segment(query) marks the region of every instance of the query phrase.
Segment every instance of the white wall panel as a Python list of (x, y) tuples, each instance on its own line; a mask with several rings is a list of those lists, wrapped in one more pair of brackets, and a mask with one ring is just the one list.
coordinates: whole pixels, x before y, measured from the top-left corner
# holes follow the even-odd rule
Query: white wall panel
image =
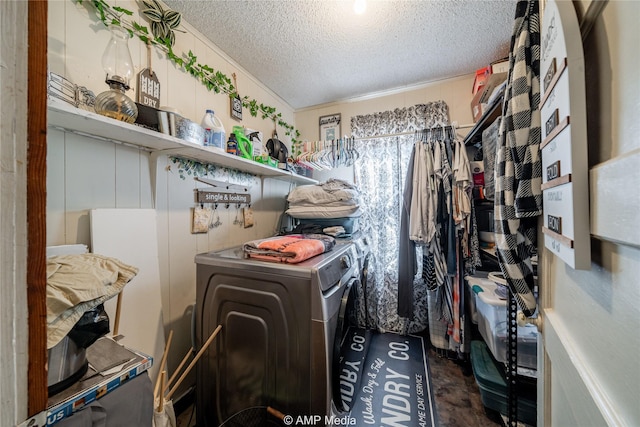
[[(548, 425), (638, 425), (640, 421), (640, 371), (635, 357), (640, 351), (640, 289), (637, 279), (640, 275), (640, 250), (635, 247), (591, 239), (591, 270), (576, 271), (556, 259), (545, 250), (542, 255), (540, 288), (545, 307), (555, 314), (552, 330), (544, 329), (545, 340), (551, 339), (544, 349), (551, 361), (550, 366), (545, 366), (544, 379), (553, 383), (545, 404)], [(637, 224), (626, 210), (636, 206), (636, 174), (632, 170), (631, 163), (640, 146), (635, 106), (640, 105), (636, 64), (640, 61), (638, 50), (625, 45), (633, 38), (637, 39), (640, 2), (609, 2), (584, 43), (586, 73), (592, 80), (587, 82), (587, 106), (589, 114), (589, 162), (591, 168), (590, 209), (593, 215), (590, 232), (617, 241), (635, 240)]]
[(26, 419), (28, 408), (28, 364), (29, 338), (28, 334), (27, 261), (28, 230), (27, 219), (27, 134), (27, 47), (28, 7), (26, 2), (0, 2), (0, 97), (2, 104), (0, 111), (0, 232), (2, 239), (0, 246), (0, 334), (0, 414), (0, 427), (12, 427)]
[(66, 214), (65, 201), (65, 133), (60, 131), (49, 129), (47, 136), (47, 231), (47, 238), (46, 240), (48, 245), (59, 245), (66, 244), (66, 223), (65, 218)]
[(81, 243), (90, 246), (89, 216), (88, 209), (99, 208), (115, 207), (115, 144), (96, 140), (68, 133), (65, 140), (65, 217), (66, 243)]
[[(169, 297), (168, 306), (164, 306), (166, 334), (171, 328), (174, 332), (173, 345), (174, 350), (169, 358), (168, 366), (171, 372), (175, 369), (191, 345), (191, 319), (185, 315), (185, 309), (195, 302), (195, 270), (194, 257), (197, 252), (197, 235), (191, 234), (190, 229), (191, 220), (190, 208), (194, 206), (193, 191), (194, 186), (192, 177), (185, 180), (180, 179), (176, 170), (172, 170), (168, 172), (160, 173), (160, 181), (167, 190), (167, 239), (166, 244), (169, 252), (167, 278), (163, 278), (169, 283)], [(193, 382), (193, 377), (187, 384)]]
[[(47, 41), (48, 60), (47, 64), (49, 71), (61, 75), (65, 76), (65, 67), (66, 63), (65, 58), (66, 46), (64, 42), (65, 38), (65, 25), (54, 27), (48, 26), (48, 43)], [(48, 1), (48, 17), (49, 21), (64, 23), (66, 20), (66, 7), (64, 2)]]
[(620, 243), (640, 247), (640, 227), (638, 227), (638, 221), (640, 209), (640, 191), (625, 192), (624, 188), (635, 188), (640, 190), (640, 148), (630, 153), (599, 165), (591, 169), (590, 174), (591, 218), (591, 232), (594, 236)]
[[(217, 118), (221, 120), (228, 136), (231, 130), (232, 123), (238, 123), (228, 117), (230, 108), (228, 96), (217, 94), (213, 91), (208, 91), (205, 86), (201, 85), (197, 89), (195, 95), (195, 119), (199, 124), (207, 109), (213, 109)], [(202, 64), (206, 64), (230, 77), (233, 71), (227, 62), (222, 60), (210, 47), (199, 38), (195, 38), (194, 51), (198, 58), (198, 62)]]
[(105, 72), (102, 67), (101, 59), (110, 37), (110, 33), (101, 23), (94, 20), (93, 14), (89, 12), (90, 2), (77, 3), (68, 1), (55, 1), (49, 8), (65, 7), (65, 19), (61, 22), (56, 22), (49, 18), (49, 34), (61, 35), (58, 28), (64, 24), (64, 39), (54, 41), (64, 45), (65, 64), (64, 69), (64, 75), (75, 84), (91, 89), (96, 95), (109, 88), (104, 82)]
[(122, 208), (139, 208), (141, 203), (140, 158), (141, 152), (134, 148), (127, 147), (116, 145), (115, 148), (115, 207)]

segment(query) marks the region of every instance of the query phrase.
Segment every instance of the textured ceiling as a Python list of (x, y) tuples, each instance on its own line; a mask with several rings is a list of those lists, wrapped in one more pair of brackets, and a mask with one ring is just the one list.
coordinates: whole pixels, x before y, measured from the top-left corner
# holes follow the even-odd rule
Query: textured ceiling
[(367, 10), (362, 16), (353, 12), (353, 1), (333, 1), (289, 0), (274, 1), (164, 0), (168, 7), (182, 13), (185, 20), (204, 35), (235, 61), (295, 109), (411, 86), (469, 73), (507, 55), (515, 10), (515, 0), (475, 0), (367, 1)]

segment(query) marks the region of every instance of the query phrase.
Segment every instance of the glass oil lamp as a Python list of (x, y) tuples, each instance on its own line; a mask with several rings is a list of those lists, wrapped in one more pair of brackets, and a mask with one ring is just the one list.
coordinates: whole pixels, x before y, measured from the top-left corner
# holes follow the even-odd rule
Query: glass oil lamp
[(134, 71), (132, 60), (128, 45), (129, 33), (120, 26), (110, 25), (111, 38), (102, 57), (102, 65), (106, 73), (106, 77), (105, 81), (109, 86), (110, 89), (99, 94), (95, 100), (95, 111), (100, 114), (109, 117), (129, 123), (133, 123), (137, 117), (138, 111), (135, 102), (126, 95), (126, 91), (130, 88), (129, 83)]

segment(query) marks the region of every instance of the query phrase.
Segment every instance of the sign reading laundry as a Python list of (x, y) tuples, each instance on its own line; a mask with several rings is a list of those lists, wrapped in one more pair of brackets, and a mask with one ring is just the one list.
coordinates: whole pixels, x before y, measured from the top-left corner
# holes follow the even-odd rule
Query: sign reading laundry
[(355, 419), (358, 426), (375, 425), (376, 427), (383, 426), (410, 427), (417, 426), (435, 426), (434, 403), (426, 363), (422, 338), (414, 336), (402, 336), (390, 333), (371, 333), (367, 356), (363, 364), (357, 392), (353, 399), (350, 416)]
[(217, 192), (198, 190), (197, 193), (197, 203), (238, 203), (247, 204), (251, 203), (251, 195), (244, 193), (237, 193)]

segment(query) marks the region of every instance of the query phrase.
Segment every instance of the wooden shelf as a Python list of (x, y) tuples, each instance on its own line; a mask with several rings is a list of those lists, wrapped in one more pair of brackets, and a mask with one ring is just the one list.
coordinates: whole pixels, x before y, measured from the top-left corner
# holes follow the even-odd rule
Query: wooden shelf
[(464, 140), (464, 145), (472, 145), (481, 142), (482, 132), (492, 124), (502, 113), (502, 106), (504, 95), (502, 94), (495, 98), (491, 104), (487, 108), (487, 110), (469, 132)]
[(156, 152), (238, 170), (259, 176), (291, 181), (300, 184), (318, 184), (317, 180), (298, 175), (289, 171), (271, 167), (208, 147), (201, 146), (164, 134), (155, 131), (119, 121), (91, 112), (76, 108), (63, 102), (55, 100), (48, 100), (48, 127), (74, 133), (81, 135), (131, 146), (150, 152)]

